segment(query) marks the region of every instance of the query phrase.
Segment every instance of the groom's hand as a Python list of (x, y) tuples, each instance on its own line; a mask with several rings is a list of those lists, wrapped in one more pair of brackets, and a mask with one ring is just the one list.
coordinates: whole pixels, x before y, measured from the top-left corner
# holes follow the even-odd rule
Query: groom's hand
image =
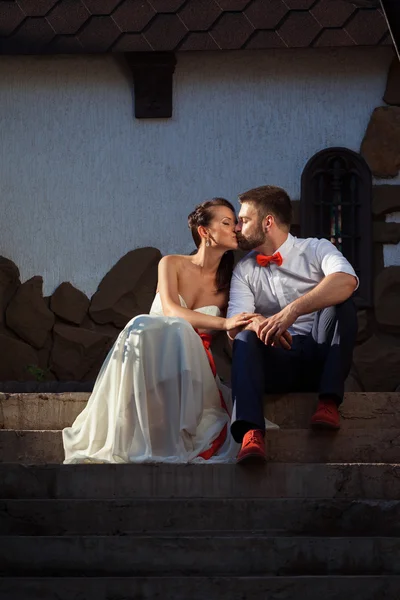
[[(264, 320), (264, 322), (260, 324), (256, 333), (260, 340), (267, 345), (287, 347), (285, 344), (291, 344), (291, 337), (288, 331), (289, 327), (296, 321), (297, 317), (293, 308), (289, 305), (278, 313)], [(286, 343), (282, 343), (283, 339)]]
[(268, 338), (268, 342), (265, 341), (266, 335), (265, 331), (269, 332), (270, 322), (273, 317), (266, 318), (261, 315), (257, 315), (259, 316), (254, 317), (252, 321), (246, 328), (254, 331), (260, 340), (267, 345), (270, 345), (274, 347), (280, 347), (288, 350), (291, 348), (292, 338), (291, 334), (285, 329), (280, 333), (276, 332), (273, 338)]

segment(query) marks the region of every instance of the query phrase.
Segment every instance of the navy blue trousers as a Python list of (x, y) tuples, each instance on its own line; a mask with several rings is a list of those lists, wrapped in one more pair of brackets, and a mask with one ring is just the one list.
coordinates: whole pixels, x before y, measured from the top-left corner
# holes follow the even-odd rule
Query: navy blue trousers
[(316, 314), (311, 333), (307, 335), (294, 335), (291, 350), (267, 346), (260, 341), (254, 332), (244, 330), (237, 335), (233, 344), (232, 375), (232, 392), (234, 403), (234, 419), (231, 426), (231, 432), (236, 442), (241, 442), (244, 435), (249, 429), (264, 429), (263, 397), (264, 393), (319, 392), (319, 398), (333, 398), (339, 406), (343, 399), (345, 380), (349, 374), (357, 331), (357, 323), (356, 310), (352, 299), (347, 299), (344, 303), (321, 310)]

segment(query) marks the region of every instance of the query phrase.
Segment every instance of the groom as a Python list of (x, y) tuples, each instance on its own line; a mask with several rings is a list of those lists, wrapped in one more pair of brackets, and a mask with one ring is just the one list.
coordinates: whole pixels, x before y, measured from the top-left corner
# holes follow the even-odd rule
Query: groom
[(340, 429), (338, 407), (343, 400), (344, 382), (350, 370), (357, 328), (356, 313), (351, 297), (358, 285), (358, 279), (352, 267), (337, 248), (325, 239), (298, 239), (289, 233), (292, 214), (291, 200), (282, 188), (271, 186), (261, 186), (240, 195), (239, 223), (236, 228), (239, 247), (244, 250), (253, 250), (238, 263), (233, 274), (231, 283), (228, 318), (243, 311), (260, 313), (246, 328), (229, 332), (233, 341), (232, 388), (234, 403), (231, 432), (235, 440), (242, 444), (237, 461), (265, 460), (263, 394), (269, 393), (318, 391), (318, 406), (310, 422), (313, 428)]

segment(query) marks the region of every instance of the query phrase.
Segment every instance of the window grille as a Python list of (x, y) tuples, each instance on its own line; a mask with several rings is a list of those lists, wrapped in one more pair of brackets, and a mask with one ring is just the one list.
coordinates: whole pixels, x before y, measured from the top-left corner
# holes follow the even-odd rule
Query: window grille
[(317, 153), (307, 163), (302, 174), (301, 185), (300, 219), (302, 237), (310, 237), (327, 238), (340, 250), (353, 266), (360, 279), (360, 285), (355, 294), (355, 301), (359, 307), (367, 307), (372, 305), (372, 202), (372, 178), (370, 170), (362, 156), (346, 148), (328, 148)]

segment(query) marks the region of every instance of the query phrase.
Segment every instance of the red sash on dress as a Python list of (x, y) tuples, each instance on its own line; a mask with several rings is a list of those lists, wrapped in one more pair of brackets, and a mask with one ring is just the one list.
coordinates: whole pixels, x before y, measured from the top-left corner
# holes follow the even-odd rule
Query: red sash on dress
[[(227, 424), (225, 424), (223, 428), (219, 434), (212, 443), (210, 448), (202, 452), (198, 456), (208, 460), (221, 448), (225, 441), (227, 436)], [(195, 330), (201, 338), (209, 363), (212, 372), (214, 377), (216, 376), (216, 369), (215, 362), (210, 349), (211, 344), (212, 340), (212, 335), (204, 333), (200, 333), (196, 330)], [(220, 390), (218, 389), (220, 397), (221, 406), (227, 413), (229, 416), (229, 412), (222, 394)]]

